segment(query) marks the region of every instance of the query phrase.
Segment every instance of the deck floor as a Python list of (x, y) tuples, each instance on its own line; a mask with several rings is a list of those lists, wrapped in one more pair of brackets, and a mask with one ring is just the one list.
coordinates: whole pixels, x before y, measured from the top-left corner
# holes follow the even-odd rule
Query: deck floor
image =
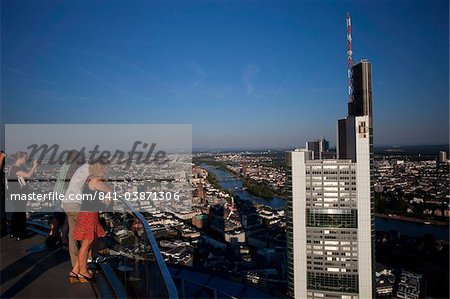
[(95, 294), (90, 284), (70, 284), (68, 280), (68, 274), (71, 268), (69, 257), (68, 253), (58, 248), (32, 252), (33, 250), (44, 245), (45, 237), (37, 235), (28, 239), (17, 241), (7, 236), (0, 239), (0, 298), (96, 298)]

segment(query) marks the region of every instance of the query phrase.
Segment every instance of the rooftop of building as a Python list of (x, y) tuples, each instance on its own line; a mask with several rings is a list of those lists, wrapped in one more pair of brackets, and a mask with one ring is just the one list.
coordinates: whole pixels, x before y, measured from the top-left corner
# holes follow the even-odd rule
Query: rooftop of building
[(71, 269), (71, 265), (68, 254), (59, 248), (53, 249), (45, 248), (45, 237), (36, 235), (30, 238), (18, 241), (8, 236), (1, 238), (1, 261), (0, 265), (1, 289), (1, 293), (0, 298), (96, 298), (94, 288), (89, 284), (75, 284), (71, 285), (68, 280), (68, 273)]

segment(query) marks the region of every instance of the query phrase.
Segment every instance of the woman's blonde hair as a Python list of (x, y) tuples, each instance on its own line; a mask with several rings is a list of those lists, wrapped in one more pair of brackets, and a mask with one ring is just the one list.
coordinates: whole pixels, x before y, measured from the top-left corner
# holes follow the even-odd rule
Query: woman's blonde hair
[(16, 152), (14, 155), (13, 153), (14, 163), (18, 161), (20, 159), (25, 157), (25, 158), (27, 157), (27, 153), (22, 151), (20, 151)]
[(90, 178), (105, 178), (106, 176), (107, 165), (103, 163), (97, 161), (89, 165), (89, 174)]

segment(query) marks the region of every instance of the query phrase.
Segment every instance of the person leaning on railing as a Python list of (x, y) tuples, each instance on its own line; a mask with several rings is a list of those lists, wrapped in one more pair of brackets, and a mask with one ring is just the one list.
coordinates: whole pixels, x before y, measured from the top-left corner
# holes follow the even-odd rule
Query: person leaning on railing
[(106, 235), (104, 230), (100, 224), (99, 219), (99, 211), (104, 209), (112, 203), (109, 197), (113, 189), (105, 183), (107, 164), (98, 161), (89, 165), (89, 176), (84, 186), (83, 192), (84, 198), (80, 211), (77, 217), (77, 221), (73, 236), (74, 239), (81, 242), (77, 261), (69, 275), (69, 279), (71, 283), (80, 282), (82, 283), (92, 281), (93, 275), (87, 270), (87, 263), (88, 253), (95, 239)]
[[(33, 160), (31, 169), (27, 172), (24, 167), (26, 163), (28, 155), (24, 152), (20, 151), (14, 155), (14, 164), (9, 168), (8, 175), (8, 195), (19, 195), (27, 194), (29, 190), (26, 179), (30, 178), (36, 171), (38, 164), (36, 160)], [(26, 208), (27, 200), (17, 200), (12, 203), (14, 212), (12, 213), (11, 226), (11, 232), (10, 237), (15, 237), (19, 241), (28, 237), (26, 230)]]

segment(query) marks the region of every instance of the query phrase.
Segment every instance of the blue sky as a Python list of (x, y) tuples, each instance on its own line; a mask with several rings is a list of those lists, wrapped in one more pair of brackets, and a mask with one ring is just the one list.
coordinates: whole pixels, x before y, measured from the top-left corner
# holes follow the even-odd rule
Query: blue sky
[(345, 13), (349, 11), (352, 17), (354, 61), (366, 58), (373, 62), (373, 97), (375, 145), (432, 144), (449, 143), (449, 9), (447, 1), (357, 1), (348, 2), (328, 1), (309, 2), (305, 1), (226, 1), (160, 2), (132, 1), (1, 1), (1, 43), (2, 123), (192, 123), (194, 148), (279, 148), (303, 145), (306, 140), (324, 137), (335, 143), (336, 120), (346, 115), (347, 90)]

